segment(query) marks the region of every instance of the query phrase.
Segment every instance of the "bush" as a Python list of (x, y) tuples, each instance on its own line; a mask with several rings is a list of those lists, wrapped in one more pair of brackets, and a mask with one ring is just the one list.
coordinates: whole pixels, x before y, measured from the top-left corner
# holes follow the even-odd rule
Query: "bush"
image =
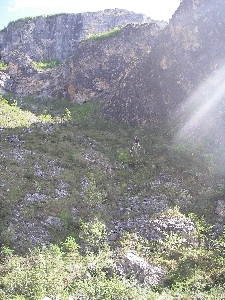
[(39, 61), (41, 62), (36, 62), (34, 61), (33, 63), (34, 67), (38, 70), (44, 71), (48, 71), (49, 70), (57, 67), (63, 64), (62, 63), (60, 60), (56, 59), (46, 59), (44, 60)]
[(94, 220), (88, 223), (81, 222), (81, 229), (80, 234), (79, 236), (87, 252), (91, 251), (92, 252), (97, 253), (102, 249), (107, 248), (107, 242), (106, 244), (108, 234), (107, 233), (105, 224), (101, 223), (96, 217)]
[(2, 71), (7, 70), (8, 66), (8, 64), (7, 64), (2, 61), (0, 61), (0, 70), (4, 70)]
[(96, 40), (99, 40), (112, 37), (116, 36), (123, 28), (124, 27), (117, 27), (104, 33), (90, 35), (85, 39), (88, 40), (92, 39)]

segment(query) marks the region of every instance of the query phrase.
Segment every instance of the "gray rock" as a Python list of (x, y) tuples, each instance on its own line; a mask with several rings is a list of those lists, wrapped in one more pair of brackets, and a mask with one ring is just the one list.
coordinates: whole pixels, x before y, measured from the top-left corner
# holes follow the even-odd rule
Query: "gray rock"
[(46, 200), (47, 196), (44, 194), (36, 193), (32, 193), (34, 194), (27, 194), (25, 198), (25, 201), (28, 202), (32, 203), (37, 202), (41, 202)]
[(96, 39), (95, 38), (80, 42), (78, 46), (65, 64), (51, 71), (43, 72), (35, 70), (31, 59), (28, 54), (24, 54), (24, 50), (21, 46), (16, 53), (11, 53), (9, 59), (10, 60), (8, 72), (14, 83), (11, 91), (19, 96), (35, 95), (41, 98), (56, 97), (71, 99), (73, 102), (83, 103), (105, 91), (120, 80), (121, 76), (129, 70), (131, 62), (134, 63), (145, 54), (151, 50), (151, 46), (155, 38), (159, 35), (161, 28), (155, 24), (143, 24), (141, 25), (128, 25), (116, 34), (108, 38)]
[(225, 200), (217, 200), (217, 202), (215, 212), (219, 217), (224, 218), (225, 216)]
[[(224, 36), (225, 2), (220, 0), (211, 1), (193, 0), (182, 2), (170, 21), (169, 24), (154, 41), (151, 51), (140, 59), (120, 80), (105, 97), (104, 115), (133, 124), (138, 124), (148, 123), (157, 125), (159, 121), (164, 120), (169, 114), (169, 118), (173, 115), (176, 123), (180, 117), (182, 121), (189, 117), (187, 113), (193, 113), (193, 104), (189, 108), (190, 99), (199, 87), (206, 83), (201, 93), (190, 102), (195, 104), (195, 113), (204, 99), (205, 106), (210, 100), (218, 89), (220, 78), (224, 78), (223, 62), (225, 45)], [(214, 115), (211, 108), (204, 119), (204, 123), (200, 122), (197, 127), (206, 126), (210, 129), (213, 123), (218, 129), (218, 120), (215, 121)], [(200, 135), (196, 128), (192, 128), (188, 133), (192, 135), (193, 133), (197, 135), (196, 144)], [(222, 106), (224, 102), (224, 98), (222, 95), (219, 99), (218, 106)], [(202, 11), (204, 5), (204, 21), (202, 18)], [(219, 74), (219, 76), (212, 79), (212, 75)], [(205, 129), (207, 136), (210, 133)], [(211, 81), (206, 81), (211, 77)], [(212, 80), (216, 84), (213, 86)], [(186, 133), (182, 133), (184, 137)]]
[[(14, 22), (11, 22), (5, 30), (0, 31), (0, 39), (1, 59), (8, 62), (11, 53), (16, 52), (19, 48), (23, 48), (23, 53), (28, 55), (35, 61), (52, 58), (56, 58), (65, 62), (76, 48), (80, 40), (90, 35), (95, 34), (103, 33), (116, 27), (120, 27), (132, 23), (151, 23), (154, 21), (142, 14), (138, 14), (125, 10), (118, 9), (110, 10), (111, 9), (103, 11), (72, 14), (59, 14), (45, 17), (43, 16), (32, 18), (21, 19)], [(159, 26), (163, 26), (163, 23), (159, 23)]]
[(58, 229), (61, 229), (62, 227), (62, 223), (60, 219), (60, 218), (53, 216), (48, 216), (48, 218), (43, 222), (42, 223), (48, 226), (49, 226), (49, 225), (54, 227)]
[(165, 273), (164, 269), (160, 266), (155, 265), (153, 264), (149, 264), (141, 257), (136, 253), (132, 251), (128, 251), (124, 254), (123, 258), (116, 263), (116, 268), (119, 273), (128, 277), (129, 277), (133, 276), (139, 283), (145, 283), (149, 285), (153, 286), (161, 284), (165, 275)]

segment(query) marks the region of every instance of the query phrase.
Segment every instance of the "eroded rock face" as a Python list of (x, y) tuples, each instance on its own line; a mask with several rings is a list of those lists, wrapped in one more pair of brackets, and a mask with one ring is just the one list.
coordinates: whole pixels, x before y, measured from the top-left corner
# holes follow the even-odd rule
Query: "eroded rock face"
[(82, 103), (93, 97), (95, 97), (112, 86), (119, 81), (122, 76), (129, 70), (131, 63), (135, 63), (144, 55), (150, 51), (154, 40), (162, 29), (156, 24), (144, 24), (142, 25), (128, 25), (112, 37), (107, 37), (99, 39), (91, 39), (81, 42), (76, 50), (66, 63), (60, 67), (52, 71), (42, 72), (35, 70), (32, 61), (28, 55), (24, 55), (22, 49), (15, 54), (11, 54), (8, 73), (14, 81), (13, 92), (20, 96), (35, 95), (39, 97), (54, 97), (70, 99), (75, 102)]
[[(104, 114), (127, 122), (136, 124), (147, 123), (155, 123), (160, 119), (172, 114), (178, 110), (186, 110), (181, 105), (202, 83), (206, 81), (213, 72), (218, 71), (223, 67), (225, 55), (225, 42), (224, 38), (225, 16), (225, 2), (218, 0), (213, 1), (193, 0), (184, 0), (174, 15), (169, 24), (158, 37), (155, 41), (151, 52), (145, 56), (125, 74), (118, 84), (106, 98)], [(206, 98), (210, 94), (210, 90), (206, 90), (201, 96)]]
[[(21, 19), (15, 22), (11, 22), (4, 30), (0, 31), (0, 58), (9, 63), (11, 53), (19, 48), (23, 48), (23, 53), (28, 54), (32, 60), (38, 61), (51, 58), (56, 58), (62, 61), (66, 61), (76, 48), (80, 40), (88, 36), (89, 35), (102, 33), (110, 30), (116, 27), (124, 26), (131, 23), (151, 23), (154, 21), (142, 14), (136, 14), (127, 10), (115, 9), (113, 10), (109, 9), (104, 11), (73, 14), (61, 14), (49, 16), (41, 16), (34, 18), (29, 18)], [(161, 26), (165, 26), (162, 22)]]
[(2, 71), (0, 71), (0, 94), (3, 94), (8, 93), (13, 89), (12, 84), (13, 86), (13, 82), (10, 77), (6, 72)]
[[(104, 99), (103, 115), (115, 118), (131, 124), (155, 123), (170, 116), (178, 116), (187, 110), (187, 100), (196, 90), (210, 79), (215, 91), (212, 92), (211, 86), (206, 84), (205, 87), (193, 102), (208, 101), (219, 90), (220, 103), (224, 102), (224, 91), (221, 87), (224, 75), (225, 43), (224, 35), (225, 19), (225, 2), (218, 0), (183, 0), (168, 25), (164, 28), (141, 15), (137, 15), (123, 10), (108, 10), (104, 12), (73, 15), (61, 15), (45, 18), (16, 22), (0, 33), (1, 57), (9, 61), (8, 78), (1, 76), (0, 85), (3, 91), (8, 90), (20, 96), (32, 95), (40, 97), (55, 97), (66, 98), (75, 102), (82, 103), (97, 98)], [(78, 44), (80, 39), (92, 33), (99, 33), (131, 22), (146, 22), (151, 24), (144, 24), (137, 26), (128, 25), (115, 36), (103, 39), (83, 41)], [(43, 72), (36, 71), (32, 65), (32, 60), (39, 60), (45, 58), (58, 58), (66, 63), (53, 71)], [(25, 33), (29, 34), (27, 40), (22, 37)]]

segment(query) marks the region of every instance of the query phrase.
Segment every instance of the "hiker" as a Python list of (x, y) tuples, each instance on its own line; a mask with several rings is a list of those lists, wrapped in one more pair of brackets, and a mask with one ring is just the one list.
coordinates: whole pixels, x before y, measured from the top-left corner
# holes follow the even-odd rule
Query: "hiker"
[(133, 148), (130, 148), (129, 151), (130, 156), (133, 157)]
[(140, 146), (139, 141), (139, 139), (136, 135), (134, 139), (136, 145), (139, 146)]

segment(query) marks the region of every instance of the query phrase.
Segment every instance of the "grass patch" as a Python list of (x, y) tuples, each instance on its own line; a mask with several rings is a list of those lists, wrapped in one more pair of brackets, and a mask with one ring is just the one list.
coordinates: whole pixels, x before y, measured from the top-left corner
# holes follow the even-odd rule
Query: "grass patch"
[(0, 95), (0, 127), (13, 128), (20, 126), (30, 126), (32, 123), (37, 121), (37, 117), (35, 115), (28, 111), (24, 111), (17, 107), (17, 102), (15, 101), (10, 106), (9, 102)]
[(93, 39), (94, 40), (100, 40), (108, 38), (111, 38), (116, 36), (121, 32), (124, 27), (116, 27), (104, 33), (99, 34), (95, 34), (87, 36), (86, 39), (87, 40)]
[(64, 113), (59, 114), (55, 115), (49, 113), (51, 112), (44, 109), (42, 111), (33, 109), (33, 111), (24, 109), (27, 106), (17, 102), (20, 102), (15, 99), (11, 99), (9, 95), (9, 100), (7, 100), (7, 95), (4, 99), (0, 94), (0, 127), (5, 128), (28, 127), (32, 125), (30, 124), (37, 123), (60, 123), (67, 122), (71, 117), (71, 113), (68, 108), (64, 108)]
[(39, 62), (32, 61), (34, 62), (32, 62), (34, 67), (36, 67), (34, 68), (40, 71), (47, 71), (53, 69), (62, 65), (62, 62), (60, 60), (56, 59), (44, 59), (46, 60), (42, 60)]

